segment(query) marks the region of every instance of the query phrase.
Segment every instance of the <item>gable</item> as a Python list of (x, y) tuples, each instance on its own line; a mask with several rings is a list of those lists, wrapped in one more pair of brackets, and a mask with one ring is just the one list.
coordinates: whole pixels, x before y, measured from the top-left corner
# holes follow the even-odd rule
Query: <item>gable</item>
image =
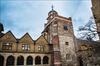
[(34, 43), (32, 38), (31, 37), (27, 32), (19, 41), (19, 42), (26, 43)]
[(47, 40), (41, 35), (36, 41), (36, 44), (48, 44)]
[(1, 41), (10, 42), (17, 42), (16, 38), (15, 37), (12, 33), (13, 32), (9, 31), (3, 35), (0, 39)]

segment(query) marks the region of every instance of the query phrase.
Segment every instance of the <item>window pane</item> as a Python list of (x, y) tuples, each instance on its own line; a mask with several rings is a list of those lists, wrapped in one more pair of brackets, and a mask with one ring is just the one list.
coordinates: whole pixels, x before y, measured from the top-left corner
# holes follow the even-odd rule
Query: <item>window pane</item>
[(68, 29), (67, 25), (64, 25), (64, 30), (68, 30)]
[(2, 45), (2, 49), (5, 50), (11, 50), (12, 48), (12, 44), (10, 43), (3, 43)]
[(45, 51), (44, 50), (44, 46), (43, 45), (39, 45), (38, 47), (38, 51), (41, 52)]
[(22, 47), (22, 49), (26, 51), (30, 50), (30, 46), (27, 44), (23, 44)]

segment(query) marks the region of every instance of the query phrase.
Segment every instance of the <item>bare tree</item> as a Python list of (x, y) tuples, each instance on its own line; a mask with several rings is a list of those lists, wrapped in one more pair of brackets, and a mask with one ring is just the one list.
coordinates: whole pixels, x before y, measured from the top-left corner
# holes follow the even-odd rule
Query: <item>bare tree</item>
[(93, 41), (97, 38), (96, 25), (94, 21), (94, 18), (92, 17), (90, 17), (90, 19), (86, 25), (82, 26), (81, 25), (78, 29), (78, 35), (80, 39), (86, 40)]

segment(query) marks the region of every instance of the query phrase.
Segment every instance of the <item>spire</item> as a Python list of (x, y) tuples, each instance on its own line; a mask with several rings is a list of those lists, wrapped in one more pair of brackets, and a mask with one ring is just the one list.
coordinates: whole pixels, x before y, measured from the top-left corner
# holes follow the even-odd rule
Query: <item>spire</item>
[(49, 15), (53, 14), (57, 14), (58, 13), (54, 10), (54, 6), (52, 4), (51, 8), (52, 10), (47, 14)]
[(53, 12), (53, 10), (54, 6), (52, 5), (51, 7)]

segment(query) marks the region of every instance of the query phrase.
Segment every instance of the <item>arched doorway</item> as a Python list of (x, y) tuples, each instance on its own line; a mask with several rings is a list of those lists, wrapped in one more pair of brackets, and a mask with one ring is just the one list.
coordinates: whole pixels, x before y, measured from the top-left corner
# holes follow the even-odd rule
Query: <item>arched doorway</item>
[(33, 60), (32, 56), (28, 56), (27, 59), (27, 63), (25, 64), (29, 65), (33, 65)]
[(37, 65), (41, 64), (41, 57), (40, 56), (36, 56), (35, 59), (35, 64)]
[(12, 56), (8, 56), (6, 63), (6, 66), (13, 66), (14, 64), (15, 58)]
[(18, 56), (17, 61), (17, 65), (24, 65), (24, 57), (22, 56)]
[(49, 62), (49, 58), (46, 56), (44, 56), (43, 59), (43, 64), (48, 64)]
[(79, 65), (82, 66), (83, 66), (83, 61), (81, 57), (78, 58), (79, 62)]
[(0, 56), (0, 66), (3, 66), (4, 62), (4, 58), (1, 54)]

